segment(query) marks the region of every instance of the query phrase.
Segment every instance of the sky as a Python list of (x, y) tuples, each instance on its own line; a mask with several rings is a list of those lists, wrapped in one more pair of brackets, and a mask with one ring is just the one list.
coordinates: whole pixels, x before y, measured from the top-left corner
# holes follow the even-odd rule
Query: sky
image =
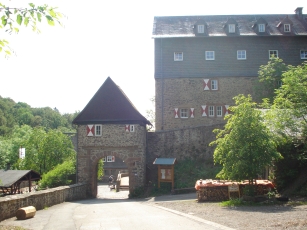
[(119, 0), (115, 1), (81, 0), (68, 1), (62, 0), (16, 0), (12, 1), (0, 0), (1, 3), (7, 6), (25, 6), (30, 2), (39, 5), (46, 4), (54, 7), (58, 7), (58, 11), (65, 15), (61, 21), (64, 26), (48, 26), (46, 22), (39, 24), (40, 34), (32, 32), (31, 28), (22, 28), (18, 34), (8, 34), (0, 29), (0, 39), (7, 39), (15, 53), (10, 58), (5, 58), (3, 53), (0, 53), (0, 97), (10, 98), (16, 102), (24, 102), (33, 107), (46, 107), (57, 108), (62, 114), (75, 112), (83, 109), (109, 76), (124, 92), (139, 112), (145, 116), (147, 110), (154, 110), (153, 104), (150, 99), (154, 97), (155, 91), (154, 68), (154, 41), (152, 37), (152, 32), (154, 16), (208, 15), (255, 14), (294, 14), (294, 10), (298, 7), (303, 7), (303, 13), (307, 15), (307, 1), (298, 0), (286, 1), (265, 0), (249, 1), (236, 0), (232, 1), (226, 0), (213, 1), (203, 0), (176, 1), (170, 0)]

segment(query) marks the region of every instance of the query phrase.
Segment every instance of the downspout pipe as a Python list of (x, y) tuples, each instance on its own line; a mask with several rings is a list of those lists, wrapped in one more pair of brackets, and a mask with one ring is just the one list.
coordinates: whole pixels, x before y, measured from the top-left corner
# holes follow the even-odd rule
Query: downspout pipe
[(160, 59), (161, 65), (160, 63), (161, 80), (161, 85), (162, 83), (161, 90), (161, 130), (165, 129), (164, 128), (164, 83), (163, 66), (163, 53), (162, 55), (163, 50), (162, 46), (163, 44), (162, 40), (164, 39), (160, 38)]

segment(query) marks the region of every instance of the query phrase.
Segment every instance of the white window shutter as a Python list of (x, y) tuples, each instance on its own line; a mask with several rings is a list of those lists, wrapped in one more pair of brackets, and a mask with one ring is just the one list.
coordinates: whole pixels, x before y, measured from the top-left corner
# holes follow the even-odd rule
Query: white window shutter
[(202, 107), (202, 116), (204, 117), (205, 116), (206, 118), (207, 114), (206, 109), (207, 106), (205, 105), (200, 106)]
[(209, 79), (204, 79), (204, 83), (203, 86), (204, 90), (210, 90), (210, 88), (208, 87), (210, 87), (209, 83)]
[(179, 108), (175, 108), (174, 111), (174, 116), (175, 118), (179, 118), (178, 109)]
[(194, 108), (190, 108), (190, 117), (193, 118), (194, 118)]
[(87, 136), (94, 136), (95, 126), (93, 125), (87, 125)]

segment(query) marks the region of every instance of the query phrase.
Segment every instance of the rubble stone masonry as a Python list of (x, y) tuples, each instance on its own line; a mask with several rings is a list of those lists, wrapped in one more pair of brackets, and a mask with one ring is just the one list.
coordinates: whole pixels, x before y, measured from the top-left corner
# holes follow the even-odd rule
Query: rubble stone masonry
[[(234, 105), (234, 101), (233, 98), (239, 94), (249, 95), (250, 93), (253, 97), (254, 87), (253, 89), (253, 83), (258, 77), (227, 77), (209, 78), (203, 77), (205, 78), (176, 78), (156, 79), (156, 109), (155, 114), (156, 112), (155, 126), (157, 131), (162, 130), (171, 130), (175, 129), (196, 127), (204, 125), (211, 125), (224, 123), (225, 105)], [(218, 118), (216, 111), (213, 117), (206, 116), (202, 116), (202, 105), (206, 105), (208, 110), (208, 105), (217, 106), (223, 106), (223, 116)], [(180, 109), (184, 108), (187, 109), (194, 108), (194, 118), (189, 113), (187, 118), (180, 118), (180, 113), (178, 118), (175, 118), (174, 109), (176, 108)], [(204, 90), (204, 79), (217, 80), (218, 84), (218, 90)], [(162, 87), (162, 82), (164, 83)]]
[(146, 127), (139, 125), (134, 125), (134, 132), (127, 132), (125, 129), (125, 124), (104, 124), (102, 127), (102, 136), (87, 136), (87, 125), (82, 125), (78, 127), (78, 153), (77, 172), (78, 182), (84, 182), (89, 184), (88, 192), (95, 198), (97, 194), (97, 164), (100, 159), (109, 156), (114, 156), (115, 158), (119, 158), (127, 165), (129, 173), (129, 185), (130, 193), (137, 187), (144, 185), (145, 181), (146, 149)]
[(48, 207), (64, 202), (68, 201), (85, 199), (88, 197), (86, 192), (87, 188), (87, 184), (83, 183), (79, 183), (81, 184), (76, 184), (68, 186), (63, 186), (45, 190), (22, 194), (11, 195), (3, 197), (0, 197), (0, 221), (16, 216), (16, 211), (20, 208), (30, 206), (34, 206), (37, 210), (41, 210)]

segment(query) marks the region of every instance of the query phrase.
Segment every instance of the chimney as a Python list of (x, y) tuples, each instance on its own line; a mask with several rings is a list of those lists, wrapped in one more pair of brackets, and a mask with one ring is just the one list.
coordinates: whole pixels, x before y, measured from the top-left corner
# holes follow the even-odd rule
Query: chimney
[(295, 11), (295, 13), (299, 19), (302, 19), (303, 13), (302, 14), (303, 7), (297, 7)]

